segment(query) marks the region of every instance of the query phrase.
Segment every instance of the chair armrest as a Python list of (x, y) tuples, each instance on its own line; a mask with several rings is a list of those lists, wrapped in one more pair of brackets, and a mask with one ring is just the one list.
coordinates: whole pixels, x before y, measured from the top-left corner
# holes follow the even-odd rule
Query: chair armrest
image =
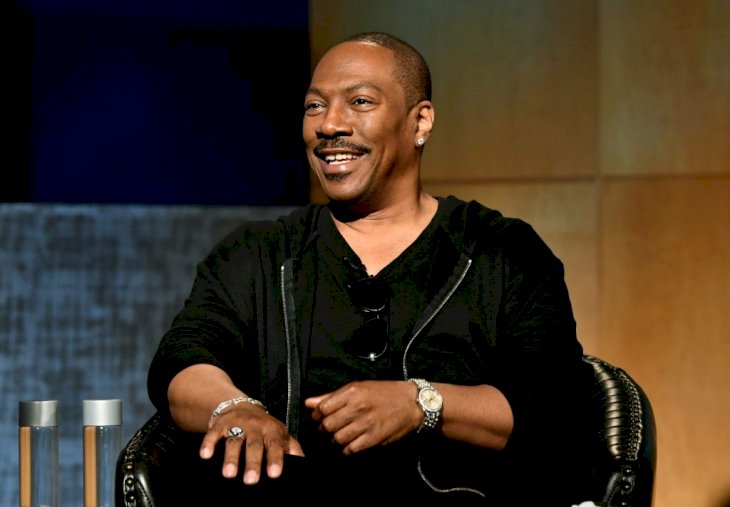
[(171, 467), (165, 467), (176, 459), (176, 444), (185, 439), (185, 433), (170, 420), (157, 412), (134, 434), (120, 453), (117, 462), (115, 483), (116, 487), (116, 506), (135, 507), (151, 507), (157, 505), (167, 505), (164, 501), (165, 484)]
[(596, 384), (593, 400), (597, 405), (597, 416), (601, 418), (599, 425), (599, 437), (600, 445), (605, 451), (605, 457), (598, 465), (598, 474), (605, 485), (601, 504), (609, 507), (620, 506), (651, 507), (653, 499), (654, 479), (656, 464), (656, 431), (654, 415), (650, 401), (640, 385), (623, 370), (593, 356), (585, 355), (583, 359), (593, 367)]

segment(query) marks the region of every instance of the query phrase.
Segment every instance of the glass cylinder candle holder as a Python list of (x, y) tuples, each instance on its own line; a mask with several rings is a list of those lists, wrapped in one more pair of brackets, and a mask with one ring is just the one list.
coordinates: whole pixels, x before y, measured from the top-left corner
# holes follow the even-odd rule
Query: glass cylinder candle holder
[(20, 507), (58, 507), (60, 502), (59, 475), (59, 443), (58, 420), (58, 400), (28, 400), (19, 402), (19, 503)]
[(122, 402), (118, 399), (108, 399), (104, 400), (83, 400), (83, 435), (84, 457), (84, 507), (114, 507), (114, 486), (116, 462), (122, 446)]

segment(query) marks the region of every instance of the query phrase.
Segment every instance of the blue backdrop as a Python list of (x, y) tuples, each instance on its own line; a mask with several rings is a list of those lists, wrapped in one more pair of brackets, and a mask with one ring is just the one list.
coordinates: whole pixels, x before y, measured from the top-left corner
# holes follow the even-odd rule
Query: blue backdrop
[(14, 179), (20, 183), (2, 186), (0, 199), (7, 201), (57, 202), (170, 203), (282, 205), (306, 202), (309, 193), (308, 172), (301, 142), (302, 103), (310, 71), (306, 1), (249, 2), (229, 1), (75, 1), (18, 0), (9, 16), (12, 29), (11, 72), (5, 74), (12, 83), (11, 110)]
[(62, 506), (82, 506), (82, 400), (90, 399), (122, 398), (125, 442), (154, 412), (146, 391), (146, 372), (160, 338), (189, 292), (197, 263), (218, 240), (245, 219), (275, 218), (289, 208), (202, 206), (13, 203), (0, 205), (0, 403), (0, 448), (4, 451), (0, 466), (0, 506), (18, 506), (18, 401), (36, 399), (59, 400), (60, 459)]

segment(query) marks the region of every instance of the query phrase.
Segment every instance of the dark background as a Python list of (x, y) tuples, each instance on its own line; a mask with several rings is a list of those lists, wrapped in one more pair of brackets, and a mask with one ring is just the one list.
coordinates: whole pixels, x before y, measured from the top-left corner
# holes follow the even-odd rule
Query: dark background
[(309, 179), (300, 136), (303, 95), (310, 75), (307, 0), (268, 1), (138, 0), (20, 0), (3, 4), (3, 76), (6, 104), (5, 162), (0, 190), (0, 202), (197, 204), (230, 205), (291, 205), (309, 201)]
[(60, 505), (82, 505), (82, 399), (122, 398), (125, 442), (154, 412), (146, 391), (146, 373), (157, 343), (190, 290), (196, 265), (218, 240), (244, 220), (276, 217), (309, 200), (309, 174), (301, 141), (303, 100), (310, 73), (307, 1), (20, 0), (0, 3), (0, 61), (3, 104), (0, 185), (0, 449), (5, 451), (0, 462), (0, 507), (18, 505), (18, 401), (37, 399), (59, 400)]

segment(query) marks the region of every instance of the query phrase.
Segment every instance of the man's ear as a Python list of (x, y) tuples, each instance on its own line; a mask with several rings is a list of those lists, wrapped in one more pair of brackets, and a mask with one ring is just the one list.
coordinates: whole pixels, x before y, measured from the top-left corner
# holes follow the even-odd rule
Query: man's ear
[[(420, 146), (425, 144), (433, 129), (435, 118), (435, 112), (432, 103), (426, 99), (417, 104), (414, 108), (416, 112), (416, 123), (415, 142)], [(424, 141), (419, 141), (420, 138)]]

